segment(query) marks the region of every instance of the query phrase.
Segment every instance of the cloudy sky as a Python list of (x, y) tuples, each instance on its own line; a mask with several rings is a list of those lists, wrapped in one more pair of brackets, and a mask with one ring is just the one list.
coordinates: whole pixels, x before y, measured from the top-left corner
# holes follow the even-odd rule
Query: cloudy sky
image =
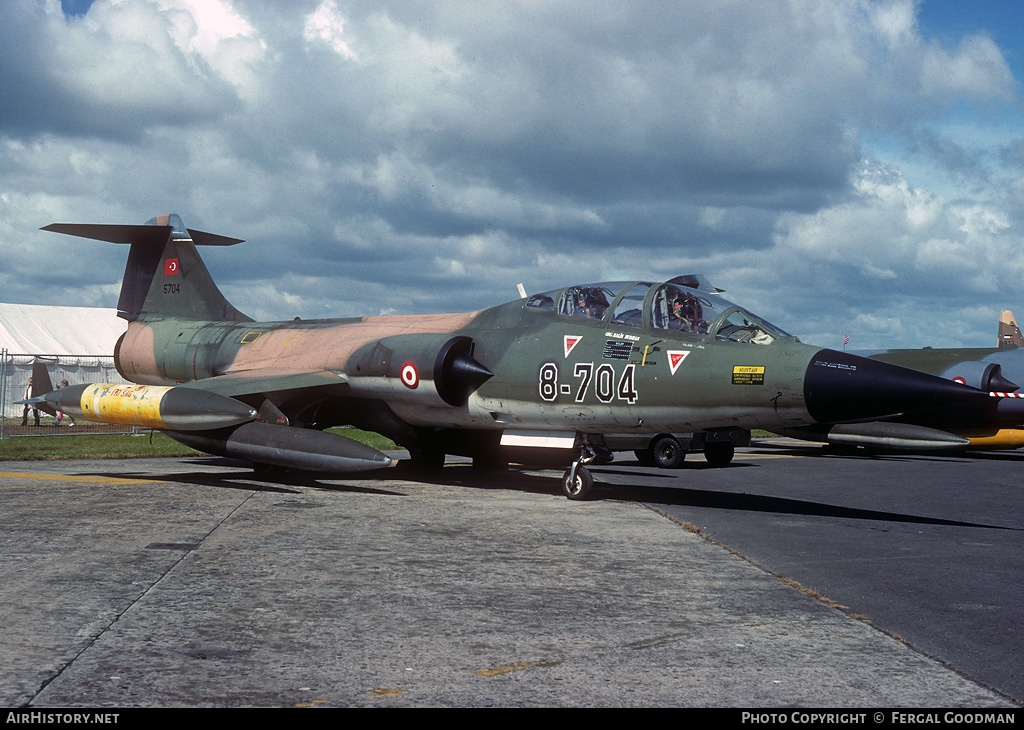
[(114, 307), (126, 249), (38, 231), (51, 222), (140, 223), (159, 213), (178, 212), (189, 227), (246, 239), (242, 246), (202, 251), (231, 302), (256, 318), (287, 319), (414, 311), (465, 311), (516, 298), (516, 283), (536, 292), (575, 282), (704, 274), (732, 298), (814, 345), (854, 347), (992, 345), (1001, 308), (1024, 314), (1024, 47), (1019, 32), (1024, 12), (1017, 3), (950, 0), (642, 0), (372, 0), (3, 0), (0, 17), (0, 301)]

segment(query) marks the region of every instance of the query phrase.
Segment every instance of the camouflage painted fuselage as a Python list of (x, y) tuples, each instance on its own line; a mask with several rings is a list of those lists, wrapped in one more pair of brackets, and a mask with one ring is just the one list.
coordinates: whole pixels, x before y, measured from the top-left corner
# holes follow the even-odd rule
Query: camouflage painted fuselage
[(721, 298), (700, 276), (684, 276), (662, 283), (627, 281), (574, 285), (471, 313), (255, 323), (228, 302), (211, 278), (195, 246), (228, 246), (241, 241), (187, 228), (171, 213), (141, 225), (51, 224), (46, 230), (131, 246), (117, 307), (130, 325), (116, 347), (115, 361), (125, 379), (144, 385), (176, 385), (211, 392), (243, 402), (258, 411), (255, 424), (186, 435), (188, 442), (210, 451), (281, 464), (329, 468), (314, 457), (326, 448), (333, 457), (377, 465), (346, 447), (302, 430), (349, 424), (381, 432), (431, 462), (444, 453), (483, 453), (512, 444), (583, 453), (590, 434), (724, 431), (759, 427), (774, 430), (869, 419), (976, 400), (985, 393), (949, 381), (848, 354), (805, 345), (754, 314)]
[[(366, 422), (365, 400), (383, 401), (398, 420), (415, 427), (581, 431), (690, 431), (717, 428), (770, 428), (811, 422), (804, 401), (804, 373), (819, 350), (788, 337), (763, 345), (717, 340), (709, 335), (693, 335), (570, 317), (530, 307), (522, 300), (467, 314), (265, 323), (206, 322), (174, 319), (131, 323), (116, 353), (121, 374), (133, 382), (164, 385), (193, 381), (230, 382), (232, 375), (244, 376), (252, 393), (232, 393), (256, 407), (267, 396), (293, 420), (323, 426)], [(435, 363), (439, 350), (455, 336), (472, 339), (472, 357), (495, 374), (456, 406), (441, 397)], [(260, 376), (275, 380), (266, 390), (256, 390)], [(302, 374), (315, 379), (315, 392), (303, 387)], [(294, 377), (296, 387), (282, 390), (280, 378)]]

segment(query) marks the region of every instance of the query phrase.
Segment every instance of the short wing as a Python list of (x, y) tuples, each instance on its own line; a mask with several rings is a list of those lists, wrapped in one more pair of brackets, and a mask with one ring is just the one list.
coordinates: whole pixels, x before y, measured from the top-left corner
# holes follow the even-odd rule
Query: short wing
[(180, 384), (180, 387), (197, 389), (237, 398), (253, 395), (313, 388), (330, 388), (336, 392), (342, 392), (348, 388), (347, 377), (328, 370), (308, 371), (281, 369), (261, 369), (257, 370), (234, 372), (219, 376)]

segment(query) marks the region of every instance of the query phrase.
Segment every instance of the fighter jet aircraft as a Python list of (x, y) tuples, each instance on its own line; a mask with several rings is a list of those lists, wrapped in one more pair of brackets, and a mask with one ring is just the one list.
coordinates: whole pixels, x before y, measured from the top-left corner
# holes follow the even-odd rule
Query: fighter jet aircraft
[(703, 432), (709, 442), (729, 442), (730, 432), (864, 421), (951, 407), (995, 408), (988, 392), (946, 379), (866, 358), (804, 344), (762, 318), (728, 301), (699, 276), (683, 276), (664, 282), (644, 280), (573, 284), (474, 312), (301, 321), (255, 322), (232, 306), (215, 285), (195, 246), (234, 244), (242, 241), (186, 228), (176, 215), (161, 215), (144, 225), (51, 224), (43, 230), (131, 245), (117, 309), (128, 324), (113, 353), (120, 373), (137, 386), (93, 384), (42, 396), (61, 410), (92, 419), (150, 426), (205, 452), (247, 459), (257, 466), (334, 472), (375, 469), (393, 462), (388, 456), (324, 429), (348, 424), (382, 433), (409, 450), (413, 462), (438, 467), (446, 454), (470, 455), (476, 464), (558, 464), (566, 467), (561, 486), (568, 499), (586, 499), (594, 481), (587, 468), (603, 433)]
[[(858, 353), (881, 361), (900, 365), (964, 383), (997, 394), (999, 398), (1022, 398), (1018, 383), (1024, 383), (1024, 337), (1011, 310), (1003, 310), (999, 317), (996, 346), (991, 348), (946, 348), (896, 349)], [(1017, 449), (1024, 446), (1024, 416), (1015, 420), (1008, 415), (989, 423), (973, 423), (961, 417), (947, 425), (950, 431), (968, 439), (967, 450)], [(1019, 411), (1005, 402), (1001, 409), (1008, 413)]]
[[(1018, 383), (1024, 383), (1024, 338), (1012, 312), (1004, 309), (999, 318), (996, 346), (987, 348), (940, 348), (896, 349), (853, 351), (857, 355), (914, 369), (975, 387), (990, 393), (994, 399), (995, 409), (955, 409), (938, 412), (905, 414), (881, 421), (852, 424), (817, 425), (785, 430), (784, 435), (841, 445), (877, 447), (901, 450), (986, 450), (1017, 449), (1024, 445), (1024, 394), (1018, 394)], [(928, 427), (919, 432), (915, 425)]]

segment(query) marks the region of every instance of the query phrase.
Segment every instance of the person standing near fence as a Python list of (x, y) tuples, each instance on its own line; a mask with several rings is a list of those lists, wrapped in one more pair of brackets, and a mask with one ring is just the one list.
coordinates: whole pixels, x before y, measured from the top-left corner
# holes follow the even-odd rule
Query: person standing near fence
[[(66, 415), (58, 410), (56, 415), (57, 419), (56, 425), (58, 428), (61, 424), (61, 420)], [(68, 380), (63, 379), (57, 388), (58, 390), (65, 388), (69, 386)], [(70, 422), (69, 427), (75, 426), (75, 421), (72, 415), (68, 415), (67, 417)]]
[[(34, 418), (34, 424), (37, 428), (40, 424), (39, 419), (39, 410), (33, 405), (26, 402), (24, 405), (23, 412), (22, 426), (27, 426), (28, 413), (30, 408), (33, 412)], [(29, 378), (28, 383), (25, 390), (24, 397), (26, 401), (32, 397), (32, 378)]]

